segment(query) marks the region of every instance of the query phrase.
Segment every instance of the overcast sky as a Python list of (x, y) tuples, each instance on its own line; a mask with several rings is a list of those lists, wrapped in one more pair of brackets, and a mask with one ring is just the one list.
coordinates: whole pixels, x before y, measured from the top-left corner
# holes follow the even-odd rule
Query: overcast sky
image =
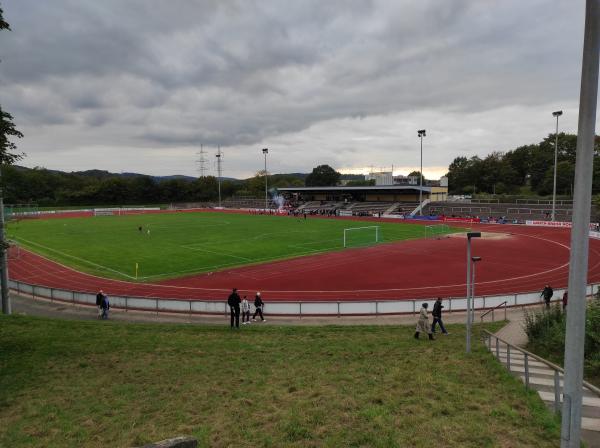
[(204, 144), (209, 172), (214, 174), (217, 144), (224, 150), (224, 176), (247, 177), (260, 170), (264, 162), (261, 149), (268, 146), (270, 172), (307, 172), (323, 162), (346, 172), (386, 167), (403, 174), (419, 166), (418, 128), (428, 130), (423, 145), (425, 176), (438, 178), (456, 156), (484, 155), (539, 141), (554, 130), (553, 110), (563, 109), (559, 127), (566, 132), (576, 132), (585, 0), (356, 0), (233, 1), (219, 0), (0, 0), (4, 15), (14, 31), (0, 33), (0, 103), (25, 135), (18, 148), (28, 154), (22, 165), (64, 170), (102, 169), (160, 175), (182, 174), (198, 175), (197, 152)]

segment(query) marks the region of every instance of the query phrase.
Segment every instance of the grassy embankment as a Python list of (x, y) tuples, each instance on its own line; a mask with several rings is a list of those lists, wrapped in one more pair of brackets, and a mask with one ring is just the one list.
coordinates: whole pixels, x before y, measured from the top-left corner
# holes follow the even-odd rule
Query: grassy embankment
[[(534, 311), (527, 315), (525, 328), (529, 341), (527, 349), (559, 365), (564, 366), (566, 316), (560, 305), (555, 305), (550, 310)], [(584, 375), (587, 380), (596, 385), (600, 385), (600, 298), (596, 298), (587, 306), (586, 317)]]
[(413, 327), (281, 327), (256, 324), (234, 332), (224, 327), (133, 324), (52, 320), (19, 316), (0, 316), (0, 446), (21, 447), (78, 446), (133, 446), (181, 434), (196, 435), (202, 446), (221, 447), (347, 447), (428, 447), (557, 446), (558, 424), (534, 392), (527, 392), (519, 380), (509, 375), (477, 341), (471, 356), (465, 356), (463, 326), (450, 326), (451, 336), (432, 341), (412, 339)]

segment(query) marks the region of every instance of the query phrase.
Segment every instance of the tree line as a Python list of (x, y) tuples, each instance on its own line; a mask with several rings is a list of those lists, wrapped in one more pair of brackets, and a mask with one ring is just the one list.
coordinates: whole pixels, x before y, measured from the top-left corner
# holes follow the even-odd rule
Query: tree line
[[(73, 173), (67, 173), (39, 168), (30, 169), (17, 166), (4, 165), (2, 169), (2, 185), (4, 192), (4, 200), (6, 204), (21, 204), (34, 203), (39, 206), (151, 204), (179, 202), (203, 202), (216, 201), (218, 197), (218, 179), (213, 176), (200, 177), (196, 179), (176, 178), (162, 179), (144, 175), (120, 175), (100, 171)], [(263, 197), (265, 187), (264, 172), (259, 172), (254, 177), (244, 180), (222, 179), (221, 184), (221, 195), (223, 199), (233, 196), (246, 196)], [(268, 189), (287, 186), (304, 186), (304, 180), (298, 175), (273, 174), (268, 176)]]
[[(469, 158), (463, 156), (455, 158), (448, 168), (449, 194), (476, 194), (480, 193), (497, 194), (551, 195), (553, 191), (554, 173), (555, 134), (550, 134), (541, 143), (522, 146), (506, 152), (493, 152), (483, 159), (477, 156)], [(557, 165), (557, 195), (572, 196), (575, 168), (577, 136), (572, 134), (558, 133)], [(596, 136), (594, 152), (593, 194), (600, 194), (600, 138)]]

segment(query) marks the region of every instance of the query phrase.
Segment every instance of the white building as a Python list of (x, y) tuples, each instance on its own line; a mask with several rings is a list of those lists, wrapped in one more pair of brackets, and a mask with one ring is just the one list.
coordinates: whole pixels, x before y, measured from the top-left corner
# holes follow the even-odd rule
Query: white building
[(365, 180), (369, 181), (370, 180), (375, 180), (375, 185), (378, 186), (389, 185), (393, 185), (394, 183), (393, 179), (393, 175), (391, 171), (383, 171), (379, 172), (373, 172), (369, 174), (365, 175)]

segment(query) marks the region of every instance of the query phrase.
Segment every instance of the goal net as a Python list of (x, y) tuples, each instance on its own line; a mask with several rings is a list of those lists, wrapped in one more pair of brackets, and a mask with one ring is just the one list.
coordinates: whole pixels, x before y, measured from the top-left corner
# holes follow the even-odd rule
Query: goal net
[(380, 226), (364, 226), (366, 227), (345, 228), (343, 236), (343, 247), (356, 247), (369, 245), (378, 243), (381, 239)]
[(444, 224), (439, 224), (435, 225), (429, 225), (425, 227), (425, 238), (432, 239), (438, 239), (442, 237), (446, 237), (450, 233), (450, 229), (448, 225)]

